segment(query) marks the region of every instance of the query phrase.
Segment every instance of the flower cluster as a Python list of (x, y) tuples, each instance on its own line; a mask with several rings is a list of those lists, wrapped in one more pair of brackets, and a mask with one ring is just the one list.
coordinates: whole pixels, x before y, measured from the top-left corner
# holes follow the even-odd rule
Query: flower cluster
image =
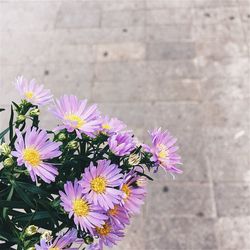
[[(87, 100), (79, 100), (75, 95), (65, 95), (55, 101), (49, 90), (38, 84), (33, 80), (29, 81), (19, 76), (15, 83), (21, 97), (20, 105), (14, 102), (8, 128), (0, 134), (0, 138), (3, 142), (0, 148), (0, 162), (4, 163), (0, 171), (0, 199), (5, 201), (1, 207), (0, 232), (4, 228), (6, 233), (0, 235), (3, 240), (1, 247), (18, 245), (18, 249), (41, 250), (78, 249), (87, 245), (87, 249), (98, 250), (113, 246), (123, 238), (125, 227), (130, 224), (132, 216), (139, 213), (144, 201), (146, 194), (147, 179), (152, 179), (145, 171), (156, 171), (161, 167), (170, 174), (178, 174), (182, 172), (177, 166), (182, 162), (177, 152), (176, 139), (167, 131), (163, 131), (159, 128), (150, 132), (152, 146), (140, 143), (135, 138), (132, 131), (126, 129), (126, 125), (118, 119), (102, 115), (96, 104), (88, 105)], [(57, 126), (51, 131), (40, 128), (39, 122), (40, 106), (50, 104), (49, 111), (58, 122)], [(4, 142), (4, 136), (9, 133), (9, 142)]]

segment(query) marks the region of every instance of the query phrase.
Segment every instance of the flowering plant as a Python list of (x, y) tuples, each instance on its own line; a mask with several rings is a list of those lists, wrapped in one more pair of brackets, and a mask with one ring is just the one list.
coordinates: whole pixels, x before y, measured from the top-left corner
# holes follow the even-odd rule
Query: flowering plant
[[(130, 222), (131, 217), (139, 212), (145, 198), (147, 180), (153, 180), (145, 171), (157, 171), (159, 167), (172, 174), (182, 172), (177, 167), (180, 163), (180, 157), (177, 153), (176, 139), (171, 136), (169, 132), (156, 129), (150, 132), (152, 142), (151, 146), (140, 143), (134, 136), (132, 131), (126, 130), (126, 125), (120, 120), (101, 115), (96, 105), (87, 105), (87, 100), (80, 100), (74, 95), (65, 95), (54, 101), (50, 91), (39, 85), (34, 80), (28, 81), (22, 77), (18, 77), (15, 84), (22, 98), (19, 104), (12, 102), (9, 126), (0, 135), (1, 144), (0, 149), (0, 161), (2, 165), (0, 169), (0, 249), (26, 249), (48, 250), (71, 249), (103, 249), (104, 246), (111, 247), (124, 236), (123, 230)], [(59, 125), (51, 131), (40, 128), (39, 123), (40, 106), (50, 104), (49, 110), (58, 121)]]

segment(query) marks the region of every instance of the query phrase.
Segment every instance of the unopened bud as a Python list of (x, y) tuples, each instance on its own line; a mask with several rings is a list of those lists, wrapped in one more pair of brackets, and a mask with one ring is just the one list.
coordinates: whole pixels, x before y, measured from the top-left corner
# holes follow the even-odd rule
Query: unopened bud
[(62, 132), (58, 134), (57, 137), (59, 141), (63, 141), (67, 139), (67, 137), (65, 133), (63, 132)]
[(74, 149), (74, 150), (78, 148), (79, 145), (78, 142), (73, 140), (74, 141), (70, 141), (67, 146), (68, 146), (69, 149)]
[(40, 110), (36, 108), (34, 109), (32, 109), (29, 113), (29, 115), (33, 117), (41, 115), (40, 114)]
[(27, 106), (28, 103), (27, 100), (23, 99), (21, 100), (21, 104), (19, 105), (23, 106)]
[(25, 231), (25, 234), (29, 236), (31, 236), (37, 233), (38, 229), (38, 227), (34, 225), (31, 225), (27, 227)]
[(140, 187), (145, 187), (147, 185), (147, 181), (146, 177), (141, 176), (141, 177), (138, 178), (136, 182), (137, 186)]
[(41, 236), (41, 239), (43, 239), (47, 242), (52, 240), (52, 231), (47, 230), (43, 232)]
[(7, 156), (11, 153), (11, 149), (9, 145), (5, 143), (4, 143), (0, 145), (0, 152), (2, 155)]
[(26, 250), (35, 250), (35, 247), (30, 247)]
[(84, 242), (89, 245), (93, 243), (94, 240), (92, 236), (87, 236), (84, 238)]
[(18, 115), (17, 118), (17, 122), (20, 123), (24, 121), (25, 121), (26, 117), (27, 116), (22, 115)]
[(3, 164), (5, 167), (9, 167), (13, 166), (14, 162), (13, 158), (9, 157), (10, 158), (6, 158), (3, 163)]
[(135, 166), (139, 164), (141, 159), (140, 155), (136, 154), (131, 154), (129, 157), (128, 162), (130, 165)]

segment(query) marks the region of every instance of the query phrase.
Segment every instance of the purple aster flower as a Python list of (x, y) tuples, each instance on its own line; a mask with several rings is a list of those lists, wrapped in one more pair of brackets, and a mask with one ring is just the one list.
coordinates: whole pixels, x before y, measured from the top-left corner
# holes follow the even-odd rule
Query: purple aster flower
[(85, 169), (82, 179), (79, 183), (83, 187), (83, 192), (86, 196), (88, 200), (96, 205), (98, 205), (106, 210), (110, 208), (114, 208), (114, 204), (119, 204), (123, 196), (123, 194), (120, 190), (115, 188), (120, 186), (123, 180), (122, 179), (123, 175), (120, 173), (121, 171), (116, 164), (110, 164), (110, 161), (106, 160), (97, 160), (97, 166), (94, 166), (92, 162), (89, 167)]
[(154, 162), (158, 165), (162, 167), (167, 171), (171, 173), (182, 173), (182, 170), (178, 169), (176, 166), (177, 164), (181, 164), (181, 157), (175, 152), (179, 149), (175, 144), (177, 140), (177, 139), (170, 135), (169, 131), (162, 132), (160, 127), (159, 129), (156, 129), (150, 133), (152, 141), (152, 147), (147, 146), (146, 144), (145, 149), (145, 150), (153, 154), (150, 160)]
[(15, 84), (20, 94), (26, 101), (32, 103), (30, 104), (41, 106), (46, 104), (52, 101), (53, 94), (52, 96), (51, 93), (49, 89), (45, 89), (44, 86), (45, 85), (40, 85), (36, 83), (34, 79), (33, 79), (30, 81), (29, 81), (21, 76), (17, 78)]
[(53, 243), (48, 243), (43, 239), (40, 240), (40, 245), (35, 244), (35, 249), (38, 250), (76, 250), (79, 248), (69, 248), (69, 246), (73, 243), (74, 243), (77, 238), (77, 230), (73, 229), (72, 229), (62, 236), (58, 236), (54, 241)]
[(113, 209), (109, 209), (107, 212), (107, 214), (109, 217), (111, 224), (113, 224), (122, 229), (127, 225), (129, 224), (129, 215), (127, 211), (123, 206), (119, 205), (115, 205)]
[(93, 136), (95, 132), (99, 131), (101, 121), (100, 118), (100, 113), (97, 108), (97, 105), (93, 105), (88, 107), (86, 105), (88, 100), (78, 100), (77, 96), (71, 95), (65, 95), (55, 102), (55, 107), (51, 110), (56, 117), (60, 119), (64, 124), (56, 128), (56, 130), (60, 130), (66, 128), (68, 132), (76, 131), (77, 135), (81, 138), (81, 133), (85, 133), (86, 135)]
[(122, 203), (124, 207), (129, 213), (130, 214), (135, 214), (140, 212), (140, 208), (143, 203), (144, 203), (144, 199), (146, 194), (146, 190), (145, 186), (138, 186), (137, 181), (140, 180), (140, 176), (133, 170), (127, 174), (124, 178), (124, 182), (121, 186), (121, 190), (125, 193), (125, 197), (122, 201)]
[(23, 138), (20, 131), (16, 129), (17, 139), (15, 143), (15, 147), (16, 151), (12, 151), (12, 155), (17, 158), (17, 164), (20, 166), (25, 165), (30, 174), (32, 180), (37, 182), (37, 175), (44, 181), (48, 183), (55, 181), (55, 177), (58, 173), (57, 168), (53, 166), (54, 165), (46, 161), (52, 159), (61, 155), (61, 151), (59, 150), (60, 142), (54, 142), (50, 141), (47, 132), (44, 130), (33, 128), (28, 128)]
[(74, 222), (78, 228), (80, 225), (81, 230), (85, 230), (87, 233), (87, 229), (93, 235), (93, 228), (102, 226), (104, 224), (104, 220), (108, 217), (100, 212), (100, 208), (90, 203), (86, 198), (83, 193), (83, 188), (79, 185), (77, 180), (75, 180), (74, 183), (68, 181), (64, 186), (64, 192), (60, 191), (59, 193), (61, 197), (62, 205), (65, 211), (69, 213), (69, 218), (74, 217)]
[(123, 122), (116, 118), (110, 118), (107, 116), (106, 116), (102, 119), (101, 128), (101, 132), (102, 132), (108, 135), (113, 135), (111, 134), (117, 133), (121, 131), (126, 128), (126, 126)]
[(117, 227), (114, 225), (113, 225), (108, 221), (106, 221), (104, 225), (101, 227), (96, 227), (95, 229), (95, 233), (99, 238), (99, 243), (100, 249), (103, 249), (103, 245), (105, 245), (109, 247), (111, 247), (114, 245), (116, 245), (116, 242), (121, 240), (122, 237), (124, 237), (124, 233), (121, 230), (121, 228)]
[(124, 131), (110, 136), (108, 140), (109, 147), (112, 152), (116, 155), (119, 156), (123, 156), (128, 155), (131, 151), (135, 149), (136, 145), (134, 140), (130, 131)]

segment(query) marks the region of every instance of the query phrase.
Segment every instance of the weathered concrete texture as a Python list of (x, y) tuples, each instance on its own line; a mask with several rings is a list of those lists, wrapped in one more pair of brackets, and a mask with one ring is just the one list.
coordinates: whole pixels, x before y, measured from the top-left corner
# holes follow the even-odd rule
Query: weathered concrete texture
[[(18, 100), (19, 96), (12, 86), (15, 77), (22, 74), (29, 78), (35, 78), (52, 90), (56, 98), (65, 93), (75, 94), (92, 102), (97, 102), (102, 112), (111, 116), (116, 116), (125, 121), (141, 141), (149, 143), (149, 138), (146, 131), (158, 126), (168, 129), (179, 139), (180, 152), (182, 156), (184, 174), (173, 180), (162, 171), (154, 175), (155, 181), (149, 185), (147, 198), (141, 214), (133, 219), (123, 242), (114, 249), (121, 250), (250, 250), (250, 244), (250, 97), (250, 0), (81, 0), (76, 1), (66, 0), (0, 0), (0, 106), (8, 109), (11, 100)], [(44, 115), (41, 124), (51, 129), (57, 123), (50, 115)], [(8, 120), (8, 112), (0, 113), (0, 129), (5, 128)], [(46, 114), (46, 107), (41, 112)]]

